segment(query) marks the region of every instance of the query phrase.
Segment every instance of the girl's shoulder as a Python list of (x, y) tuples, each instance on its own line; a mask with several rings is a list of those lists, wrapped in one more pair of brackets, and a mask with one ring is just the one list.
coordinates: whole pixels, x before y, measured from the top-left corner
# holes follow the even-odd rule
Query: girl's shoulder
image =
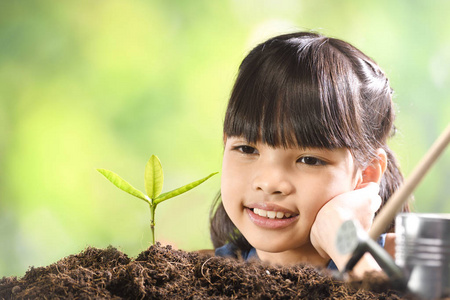
[(246, 261), (253, 260), (257, 260), (259, 259), (257, 255), (256, 250), (255, 248), (251, 248), (248, 250), (239, 249), (236, 245), (229, 243), (228, 243), (223, 246), (215, 249), (215, 256), (224, 257), (230, 257)]
[(229, 257), (238, 258), (238, 253), (237, 255), (238, 249), (234, 244), (228, 243), (224, 245), (215, 249), (215, 256), (224, 257)]

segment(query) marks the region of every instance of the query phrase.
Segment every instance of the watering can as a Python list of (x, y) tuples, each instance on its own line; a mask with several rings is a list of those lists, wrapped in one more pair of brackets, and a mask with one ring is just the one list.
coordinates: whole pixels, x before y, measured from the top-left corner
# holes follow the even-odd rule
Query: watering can
[[(397, 214), (412, 192), (429, 169), (450, 142), (450, 124), (443, 133), (436, 141), (402, 187), (396, 191), (380, 211), (374, 221), (369, 233), (365, 232), (355, 220), (349, 220), (343, 223), (339, 229), (336, 238), (336, 248), (343, 254), (353, 253), (342, 272), (350, 271), (366, 252), (370, 253), (390, 278), (392, 284), (397, 290), (410, 292), (423, 299), (434, 299), (450, 297), (450, 214), (428, 214), (406, 213)], [(395, 217), (396, 246), (395, 262), (391, 257), (376, 241), (385, 230)]]
[(338, 232), (337, 239), (337, 248), (342, 253), (354, 253), (345, 266), (344, 272), (351, 270), (365, 252), (369, 252), (389, 277), (394, 288), (400, 291), (413, 293), (423, 299), (435, 299), (450, 297), (450, 214), (428, 214), (402, 213), (397, 216), (395, 221), (396, 245), (395, 263), (391, 256), (376, 242), (370, 238), (357, 222), (350, 220), (343, 223)]

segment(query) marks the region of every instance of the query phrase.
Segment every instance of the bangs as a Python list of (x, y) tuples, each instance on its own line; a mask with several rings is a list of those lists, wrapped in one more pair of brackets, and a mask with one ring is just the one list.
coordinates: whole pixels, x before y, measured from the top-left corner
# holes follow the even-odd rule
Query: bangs
[(355, 89), (355, 76), (351, 70), (350, 63), (347, 58), (329, 44), (329, 39), (307, 33), (303, 38), (286, 36), (278, 37), (258, 46), (245, 58), (240, 67), (238, 76), (231, 95), (224, 122), (224, 134), (228, 136), (240, 136), (252, 143), (261, 142), (274, 147), (314, 147), (331, 149), (346, 147), (352, 149), (359, 148), (358, 139), (361, 135), (361, 126), (357, 122), (358, 110), (355, 99), (359, 94)]

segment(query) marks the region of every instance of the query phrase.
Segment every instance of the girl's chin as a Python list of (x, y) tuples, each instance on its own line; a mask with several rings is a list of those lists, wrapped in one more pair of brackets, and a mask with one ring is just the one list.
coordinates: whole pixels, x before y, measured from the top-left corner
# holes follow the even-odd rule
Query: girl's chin
[(270, 255), (282, 255), (282, 253), (283, 253), (289, 250), (289, 249), (286, 248), (286, 246), (280, 245), (279, 246), (275, 245), (269, 246), (265, 244), (257, 243), (255, 243), (255, 247), (254, 247), (257, 251), (257, 253), (262, 253)]
[(295, 245), (289, 244), (289, 241), (278, 241), (275, 243), (270, 245), (266, 242), (260, 240), (256, 241), (249, 241), (251, 245), (255, 248), (259, 259), (264, 262), (274, 265), (282, 265), (287, 266), (302, 263), (310, 263), (321, 267), (326, 266), (328, 259), (322, 258), (308, 241), (304, 242), (303, 246), (297, 247)]

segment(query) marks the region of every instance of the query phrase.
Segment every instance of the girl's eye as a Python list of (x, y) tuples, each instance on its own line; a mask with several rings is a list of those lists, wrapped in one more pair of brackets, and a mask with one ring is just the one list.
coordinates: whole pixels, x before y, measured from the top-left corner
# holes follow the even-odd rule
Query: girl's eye
[(299, 162), (308, 165), (315, 166), (319, 166), (326, 165), (326, 162), (322, 160), (315, 157), (307, 156), (303, 156), (305, 157), (301, 157), (297, 162)]
[(238, 146), (234, 148), (234, 149), (239, 151), (245, 154), (256, 154), (258, 153), (256, 149), (250, 146), (244, 145), (240, 146)]

